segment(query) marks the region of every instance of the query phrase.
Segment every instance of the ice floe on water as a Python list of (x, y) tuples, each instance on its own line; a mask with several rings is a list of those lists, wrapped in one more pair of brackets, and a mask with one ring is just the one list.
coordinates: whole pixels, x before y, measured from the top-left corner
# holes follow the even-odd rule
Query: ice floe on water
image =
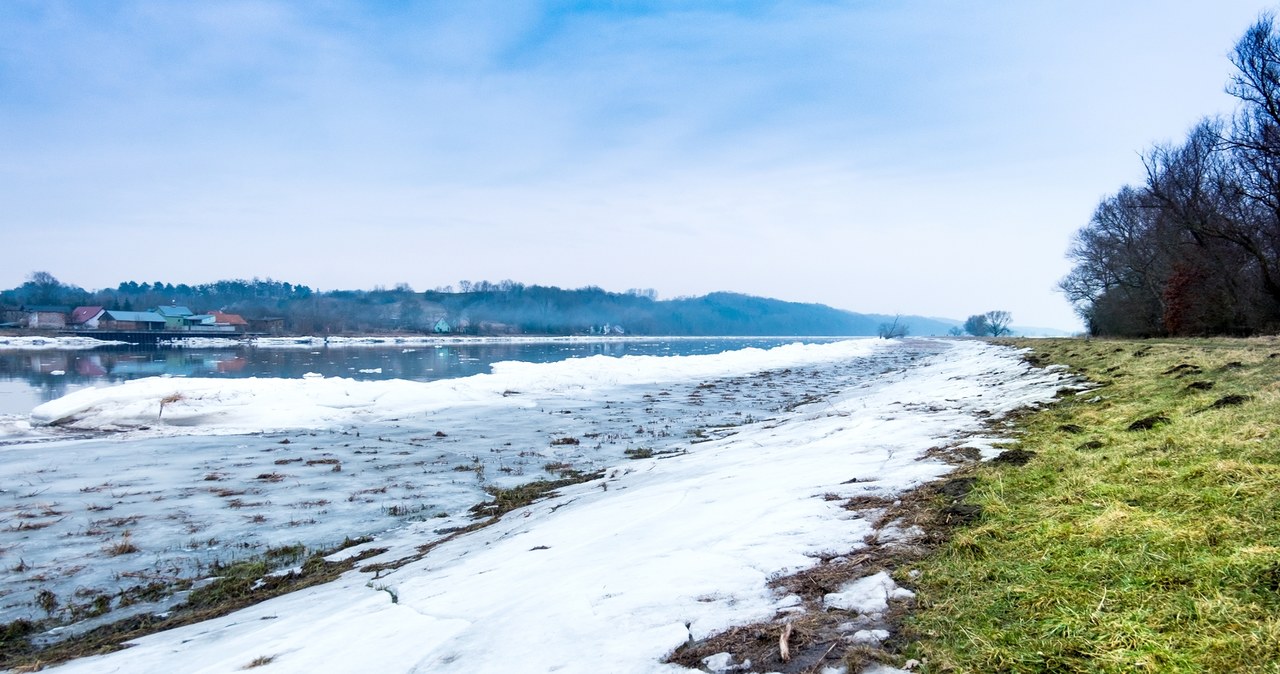
[(48, 337), (36, 336), (8, 336), (0, 335), (0, 350), (16, 350), (27, 351), (50, 350), (73, 350), (92, 349), (104, 346), (123, 345), (128, 342), (95, 339), (87, 337), (69, 336)]
[[(329, 537), (371, 525), (389, 505), (424, 506), (427, 518), (384, 527), (374, 545), (390, 549), (375, 561), (408, 560), (392, 572), (350, 572), (339, 580), (272, 600), (219, 619), (143, 638), (127, 651), (68, 663), (59, 672), (238, 671), (257, 661), (281, 672), (682, 672), (662, 659), (682, 644), (798, 606), (769, 588), (769, 579), (813, 566), (824, 554), (856, 552), (875, 531), (870, 521), (831, 498), (891, 497), (951, 470), (926, 454), (931, 447), (984, 430), (988, 416), (1051, 399), (1063, 375), (1030, 367), (1014, 351), (977, 342), (910, 341), (841, 343), (732, 354), (654, 359), (589, 359), (544, 365), (506, 364), (490, 375), (416, 385), (412, 391), (325, 378), (278, 389), (265, 383), (221, 393), (196, 381), (144, 382), (49, 404), (40, 419), (104, 428), (274, 428), (273, 415), (327, 429), (252, 436), (130, 437), (4, 448), (10, 520), (42, 523), (21, 539), (13, 529), (0, 535), (5, 564), (46, 552), (46, 583), (68, 574), (68, 588), (95, 586), (73, 567), (123, 563), (95, 552), (128, 529), (145, 554), (177, 567), (163, 546), (216, 537), (221, 545), (264, 546), (319, 526)], [(560, 496), (512, 512), (489, 527), (443, 541), (439, 521), (455, 521), (486, 484), (517, 484), (558, 463), (602, 470), (602, 477), (563, 489)], [(854, 582), (832, 599), (847, 613), (873, 613), (903, 592), (887, 575)], [(185, 413), (155, 410), (162, 400), (179, 394), (196, 402)], [(4, 588), (11, 606), (31, 589), (11, 577)], [(298, 503), (324, 499), (308, 516)], [(149, 527), (172, 531), (148, 540)], [(442, 540), (425, 556), (417, 547)]]
[(299, 380), (258, 379), (145, 378), (114, 386), (84, 389), (37, 407), (30, 416), (35, 423), (85, 430), (147, 430), (155, 434), (234, 433), (301, 428), (327, 428), (428, 414), (443, 408), (464, 405), (512, 406), (531, 405), (538, 395), (588, 395), (608, 388), (728, 376), (745, 372), (826, 363), (870, 353), (876, 346), (869, 340), (853, 340), (824, 345), (791, 344), (766, 350), (753, 348), (695, 357), (629, 356), (620, 357), (594, 356), (544, 364), (511, 361), (493, 364), (493, 374), (429, 382), (397, 380), (365, 381), (309, 375)]

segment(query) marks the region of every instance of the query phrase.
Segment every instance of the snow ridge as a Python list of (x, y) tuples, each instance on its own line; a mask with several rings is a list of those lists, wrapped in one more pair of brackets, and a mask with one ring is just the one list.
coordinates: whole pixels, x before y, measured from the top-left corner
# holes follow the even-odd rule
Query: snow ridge
[[(57, 672), (185, 671), (206, 673), (239, 671), (257, 658), (272, 658), (263, 672), (663, 672), (684, 671), (661, 660), (677, 646), (736, 625), (770, 618), (785, 602), (767, 588), (770, 577), (810, 567), (818, 554), (859, 549), (872, 524), (822, 495), (896, 494), (947, 473), (950, 467), (924, 457), (927, 449), (961, 434), (982, 432), (983, 416), (1049, 400), (1063, 379), (1056, 371), (1030, 368), (1013, 350), (976, 342), (947, 342), (943, 351), (826, 401), (800, 408), (773, 421), (745, 426), (737, 435), (701, 444), (696, 452), (672, 458), (634, 461), (614, 467), (600, 480), (568, 488), (558, 497), (511, 513), (494, 525), (443, 544), (424, 558), (379, 578), (353, 571), (336, 582), (272, 600), (219, 619), (143, 638), (127, 651), (68, 663)], [(861, 580), (836, 599), (847, 610), (871, 612), (900, 590), (886, 577)], [(410, 531), (376, 541), (389, 558), (410, 553), (416, 541)], [(482, 387), (487, 393), (506, 385), (507, 372)], [(608, 365), (598, 361), (600, 379), (609, 380)]]

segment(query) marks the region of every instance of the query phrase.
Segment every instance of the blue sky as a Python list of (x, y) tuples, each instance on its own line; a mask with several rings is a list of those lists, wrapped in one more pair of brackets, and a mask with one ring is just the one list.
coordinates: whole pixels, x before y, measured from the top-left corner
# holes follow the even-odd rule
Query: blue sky
[(224, 278), (267, 276), (327, 289), (408, 283), (418, 289), (482, 279), (615, 289), (653, 287), (664, 297), (729, 290), (869, 312), (963, 317), (990, 309), (1009, 309), (1019, 324), (1074, 328), (1078, 322), (1053, 285), (1069, 270), (1064, 249), (1101, 197), (1143, 177), (1139, 153), (1155, 142), (1179, 139), (1201, 116), (1229, 112), (1227, 53), (1267, 3), (1234, 1), (1030, 2), (887, 1), (687, 2), (69, 2), (9, 0), (0, 4), (0, 232), (5, 252), (0, 287), (13, 287), (36, 269), (91, 289), (129, 280), (198, 283)]

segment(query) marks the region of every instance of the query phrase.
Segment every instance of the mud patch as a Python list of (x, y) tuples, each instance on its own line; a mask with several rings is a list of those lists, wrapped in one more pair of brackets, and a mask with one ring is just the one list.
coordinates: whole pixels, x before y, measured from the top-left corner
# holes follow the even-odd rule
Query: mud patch
[(1143, 431), (1150, 430), (1160, 425), (1171, 423), (1170, 418), (1162, 414), (1158, 414), (1142, 418), (1135, 421), (1128, 425), (1127, 431)]
[(977, 481), (977, 477), (958, 477), (946, 480), (926, 488), (931, 490), (940, 495), (954, 501), (965, 498), (976, 486)]
[(1235, 395), (1233, 394), (1220, 398), (1210, 405), (1208, 409), (1220, 409), (1226, 407), (1243, 405), (1245, 403), (1252, 400), (1252, 396), (1244, 395)]
[(1017, 449), (1010, 449), (1002, 452), (990, 461), (994, 464), (1018, 466), (1023, 466), (1036, 456), (1036, 452), (1027, 450)]
[(940, 512), (941, 522), (946, 525), (951, 526), (966, 526), (975, 523), (981, 519), (983, 512), (981, 505), (971, 504), (953, 504), (943, 508)]

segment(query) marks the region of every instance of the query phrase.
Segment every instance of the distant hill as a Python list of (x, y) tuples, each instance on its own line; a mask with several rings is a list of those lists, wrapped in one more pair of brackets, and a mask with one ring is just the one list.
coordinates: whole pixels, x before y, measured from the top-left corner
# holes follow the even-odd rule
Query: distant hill
[[(625, 333), (685, 336), (716, 335), (735, 336), (756, 335), (779, 336), (875, 336), (881, 323), (892, 322), (895, 317), (854, 313), (819, 304), (791, 302), (727, 292), (665, 300), (635, 294), (611, 293), (595, 288), (567, 290), (534, 286), (520, 289), (461, 293), (427, 293), (427, 299), (445, 306), (450, 315), (466, 320), (469, 326), (504, 326), (528, 333), (578, 333), (610, 327), (611, 331), (621, 327)], [(900, 319), (909, 325), (910, 335), (944, 335), (959, 322), (906, 315)]]
[(876, 336), (880, 325), (899, 320), (915, 336), (945, 335), (961, 322), (942, 318), (854, 313), (820, 304), (791, 302), (728, 292), (660, 300), (652, 290), (606, 291), (597, 287), (566, 289), (513, 282), (461, 282), (457, 293), (450, 287), (418, 293), (404, 284), (391, 289), (321, 291), (272, 279), (224, 280), (200, 285), (124, 282), (113, 288), (90, 291), (63, 283), (45, 272), (37, 272), (21, 287), (0, 291), (0, 312), (29, 305), (90, 305), (123, 310), (140, 310), (180, 304), (199, 313), (216, 310), (242, 315), (249, 319), (270, 318), (288, 334), (352, 334), (378, 332), (473, 334), (618, 334), (702, 336)]
[(898, 317), (890, 315), (869, 314), (865, 317), (873, 319), (876, 326), (886, 323), (892, 323), (896, 318), (908, 325), (910, 336), (947, 336), (952, 329), (962, 327), (962, 321), (943, 318), (909, 315)]

